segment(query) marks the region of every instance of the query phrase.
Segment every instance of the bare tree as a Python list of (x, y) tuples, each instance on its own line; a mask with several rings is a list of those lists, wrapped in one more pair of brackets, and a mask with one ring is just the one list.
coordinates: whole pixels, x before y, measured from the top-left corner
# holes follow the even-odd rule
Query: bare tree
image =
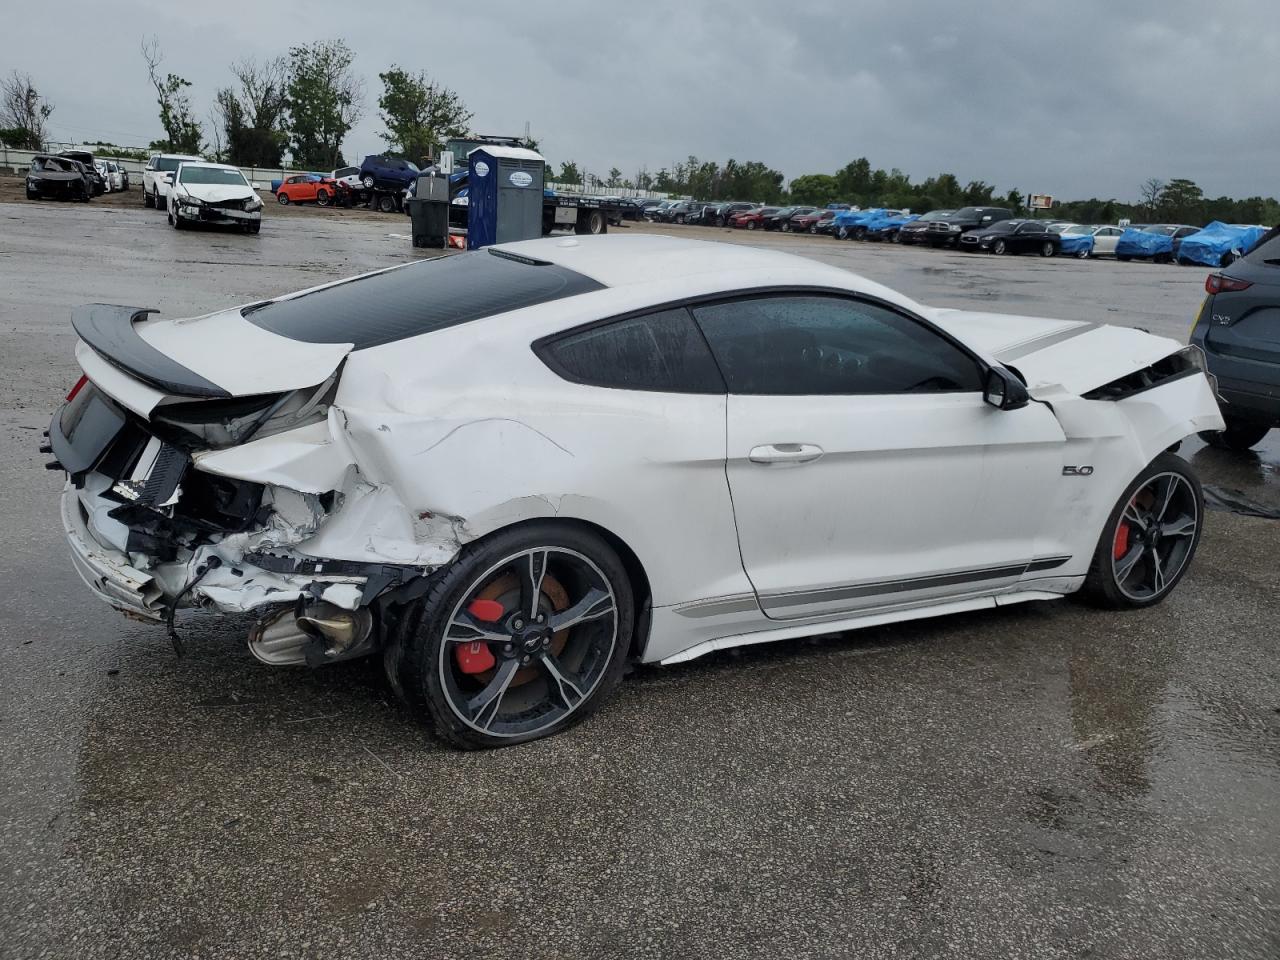
[(14, 70), (9, 77), (0, 82), (0, 127), (13, 131), (25, 140), (24, 148), (34, 150), (42, 149), (46, 136), (45, 123), (54, 109), (53, 105), (40, 96), (33, 84), (31, 77)]
[(216, 93), (215, 109), (218, 116), (214, 126), (220, 126), (225, 138), (226, 149), (233, 162), (251, 166), (278, 166), (288, 142), (286, 127), (288, 101), (286, 89), (288, 80), (288, 62), (283, 56), (261, 61), (249, 58), (234, 63), (229, 67), (239, 86), (220, 89)]
[(171, 72), (163, 76), (158, 72), (164, 58), (158, 43), (158, 38), (153, 35), (150, 39), (144, 38), (141, 43), (141, 51), (148, 68), (149, 79), (156, 91), (162, 125), (166, 131), (168, 149), (184, 153), (198, 153), (201, 145), (202, 125), (196, 120), (189, 95), (184, 91), (191, 86), (191, 82)]
[(1154, 214), (1165, 185), (1163, 181), (1157, 178), (1150, 178), (1141, 184), (1140, 193), (1142, 203)]

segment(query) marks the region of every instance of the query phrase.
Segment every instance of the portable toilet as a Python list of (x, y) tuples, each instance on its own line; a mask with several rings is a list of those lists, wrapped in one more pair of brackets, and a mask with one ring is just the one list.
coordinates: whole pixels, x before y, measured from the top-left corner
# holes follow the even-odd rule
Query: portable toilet
[(537, 152), (523, 148), (482, 144), (468, 153), (468, 249), (477, 249), (491, 244), (537, 238), (542, 235), (542, 217), (545, 159)]

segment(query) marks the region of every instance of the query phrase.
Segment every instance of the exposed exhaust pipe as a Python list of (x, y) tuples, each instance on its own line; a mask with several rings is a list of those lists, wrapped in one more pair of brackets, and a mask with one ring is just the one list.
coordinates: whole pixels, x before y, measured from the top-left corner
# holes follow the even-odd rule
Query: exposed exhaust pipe
[(327, 602), (320, 602), (278, 609), (254, 624), (249, 633), (248, 646), (255, 658), (268, 665), (279, 666), (307, 665), (316, 666), (347, 659), (369, 652), (372, 630), (372, 615), (368, 609), (347, 610)]

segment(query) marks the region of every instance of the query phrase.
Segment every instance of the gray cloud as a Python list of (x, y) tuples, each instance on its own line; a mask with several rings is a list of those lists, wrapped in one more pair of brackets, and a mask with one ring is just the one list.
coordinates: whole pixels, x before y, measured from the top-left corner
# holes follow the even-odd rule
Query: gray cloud
[(0, 40), (0, 69), (30, 72), (57, 107), (51, 127), (58, 136), (141, 144), (162, 135), (137, 47), (142, 33), (158, 33), (170, 68), (194, 82), (193, 99), (203, 115), (236, 56), (281, 54), (291, 43), (341, 35), (355, 51), (367, 84), (368, 114), (347, 140), (348, 157), (378, 150), (377, 73), (393, 62), (429, 71), (462, 93), (483, 133), (520, 133), (527, 119), (552, 161), (572, 160), (599, 174), (616, 165), (630, 177), (642, 164), (652, 170), (687, 157), (761, 159), (787, 173), (830, 172), (859, 155), (920, 179), (940, 172), (1068, 198), (1111, 196), (1132, 200), (1146, 177), (1190, 177), (1210, 195), (1275, 195), (1273, 170), (1280, 130), (1263, 112), (1261, 97), (1280, 53), (1280, 27), (1271, 0), (1245, 0), (1212, 8), (1188, 0), (1130, 3), (1087, 0), (1052, 5), (820, 0), (787, 5), (761, 0), (658, 0), (636, 5), (567, 0), (551, 5), (505, 0), (483, 4), (307, 2), (290, 6), (233, 0), (202, 4), (128, 0), (108, 5), (62, 0), (54, 17), (8, 18)]

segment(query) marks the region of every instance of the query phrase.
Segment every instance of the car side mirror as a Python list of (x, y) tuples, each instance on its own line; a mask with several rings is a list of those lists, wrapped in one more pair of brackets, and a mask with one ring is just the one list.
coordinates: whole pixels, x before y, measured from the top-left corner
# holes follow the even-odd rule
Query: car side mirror
[(983, 394), (984, 402), (1000, 410), (1012, 410), (1024, 407), (1029, 403), (1030, 399), (1027, 389), (1021, 381), (1004, 367), (993, 366), (987, 373)]

